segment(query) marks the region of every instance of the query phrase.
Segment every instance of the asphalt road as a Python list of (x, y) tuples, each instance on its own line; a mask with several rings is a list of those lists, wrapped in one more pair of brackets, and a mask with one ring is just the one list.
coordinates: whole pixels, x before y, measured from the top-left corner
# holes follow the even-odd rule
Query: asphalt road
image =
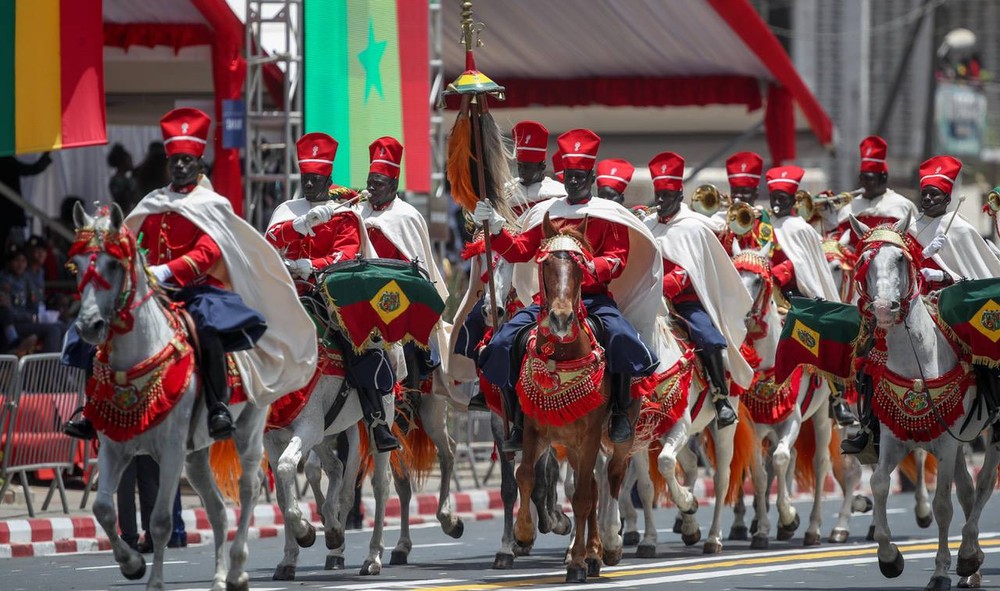
[[(922, 589), (932, 575), (937, 526), (923, 530), (914, 523), (912, 496), (898, 495), (890, 499), (890, 522), (897, 542), (907, 561), (901, 578), (886, 580), (879, 573), (873, 545), (863, 539), (870, 523), (868, 514), (853, 517), (848, 544), (802, 548), (804, 525), (790, 542), (772, 542), (768, 551), (750, 551), (747, 542), (728, 542), (722, 555), (705, 557), (700, 546), (685, 548), (678, 535), (670, 533), (674, 510), (660, 510), (656, 512), (660, 543), (656, 559), (637, 559), (629, 548), (619, 567), (604, 567), (601, 577), (589, 579), (585, 589), (596, 589), (801, 590)], [(251, 588), (257, 591), (307, 589), (352, 590), (406, 589), (459, 591), (479, 589), (568, 589), (562, 562), (568, 538), (551, 535), (540, 536), (530, 557), (517, 557), (513, 571), (494, 571), (489, 568), (499, 544), (502, 522), (496, 520), (467, 523), (462, 540), (447, 538), (436, 525), (413, 528), (414, 545), (408, 566), (388, 566), (389, 552), (399, 533), (395, 528), (387, 531), (382, 575), (361, 578), (357, 573), (367, 551), (369, 532), (348, 532), (347, 570), (324, 572), (325, 547), (321, 539), (310, 549), (302, 549), (296, 582), (271, 581), (272, 570), (282, 556), (282, 538), (252, 540), (250, 547)], [(145, 582), (123, 579), (109, 552), (6, 560), (0, 564), (0, 591), (84, 590), (144, 590)], [(209, 545), (168, 551), (165, 572), (169, 590), (206, 589), (211, 579), (212, 559)], [(983, 588), (1000, 589), (1000, 513), (994, 500), (984, 513), (980, 535), (986, 557)], [(830, 500), (824, 506), (824, 535), (832, 527), (836, 501)], [(698, 516), (705, 533), (710, 513), (704, 506)], [(961, 524), (956, 518), (950, 531), (957, 540)], [(804, 517), (809, 507), (800, 502), (797, 507)], [(957, 551), (957, 541), (953, 546), (953, 565)]]

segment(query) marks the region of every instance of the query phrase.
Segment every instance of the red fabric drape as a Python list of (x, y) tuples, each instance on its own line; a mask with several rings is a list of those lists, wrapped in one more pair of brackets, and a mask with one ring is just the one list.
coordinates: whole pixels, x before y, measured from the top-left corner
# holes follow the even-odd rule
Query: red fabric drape
[(104, 45), (128, 50), (131, 46), (153, 47), (158, 46), (172, 47), (175, 52), (184, 47), (199, 45), (210, 45), (212, 37), (212, 31), (206, 26), (199, 24), (124, 23), (104, 22), (103, 27)]
[(771, 84), (768, 88), (767, 107), (766, 107), (764, 123), (766, 138), (772, 160), (773, 166), (781, 166), (784, 162), (794, 160), (796, 153), (796, 136), (793, 97), (786, 87)]
[[(714, 104), (746, 104), (749, 111), (755, 110), (763, 106), (759, 82), (755, 78), (743, 76), (706, 76), (702, 77), (675, 77), (653, 78), (634, 77), (561, 79), (556, 80), (522, 79), (503, 79), (496, 81), (506, 88), (506, 100), (496, 105), (510, 108), (534, 106), (577, 106), (594, 105), (617, 106), (702, 106)], [(450, 96), (447, 101), (448, 109), (458, 108), (458, 96)]]

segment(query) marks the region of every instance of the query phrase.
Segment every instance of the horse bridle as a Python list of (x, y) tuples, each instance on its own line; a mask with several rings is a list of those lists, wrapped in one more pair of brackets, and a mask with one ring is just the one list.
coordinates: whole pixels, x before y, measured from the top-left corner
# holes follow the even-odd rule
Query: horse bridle
[(874, 304), (865, 285), (869, 266), (881, 249), (888, 245), (899, 249), (907, 262), (908, 274), (907, 292), (901, 295), (898, 309), (893, 312), (893, 323), (898, 324), (906, 317), (912, 304), (921, 292), (921, 279), (914, 261), (913, 251), (914, 247), (908, 242), (906, 237), (889, 226), (880, 226), (869, 231), (863, 238), (858, 253), (858, 261), (855, 272), (856, 290), (858, 294), (858, 306), (863, 316), (869, 317), (873, 315)]
[(564, 337), (559, 337), (551, 332), (545, 312), (548, 308), (548, 297), (545, 286), (543, 274), (543, 263), (550, 258), (570, 259), (584, 270), (588, 254), (581, 243), (573, 237), (562, 233), (542, 241), (535, 260), (538, 264), (538, 274), (540, 301), (540, 308), (538, 322), (539, 334), (550, 341), (564, 344), (575, 341), (579, 335), (580, 326), (585, 324), (585, 311), (581, 299), (575, 312), (578, 318), (578, 322), (574, 323), (568, 335)]
[[(768, 327), (765, 318), (769, 311), (772, 304), (773, 283), (770, 260), (766, 257), (758, 253), (750, 251), (742, 251), (733, 258), (733, 263), (736, 269), (753, 273), (759, 276), (763, 282), (762, 287), (759, 291), (747, 315), (748, 332), (746, 337), (752, 341), (767, 335)], [(761, 333), (752, 335), (748, 326), (751, 324), (760, 327)]]

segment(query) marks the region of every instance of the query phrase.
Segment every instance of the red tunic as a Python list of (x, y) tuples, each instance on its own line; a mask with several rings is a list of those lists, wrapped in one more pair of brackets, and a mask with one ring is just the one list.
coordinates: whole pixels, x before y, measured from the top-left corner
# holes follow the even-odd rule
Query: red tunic
[(693, 301), (700, 301), (688, 274), (683, 268), (669, 259), (663, 258), (663, 293), (665, 298), (676, 304)]
[(179, 213), (166, 212), (148, 215), (143, 221), (140, 228), (140, 247), (147, 251), (147, 262), (152, 265), (166, 264), (172, 273), (174, 282), (182, 286), (202, 282), (221, 288), (223, 284), (206, 273), (223, 257), (221, 251), (214, 239), (198, 228), (195, 224)]
[[(590, 295), (608, 293), (608, 284), (614, 279), (621, 275), (626, 264), (629, 251), (628, 229), (618, 224), (598, 218), (588, 218), (586, 237), (593, 250), (594, 275), (585, 272), (580, 292)], [(537, 254), (543, 238), (542, 227), (537, 225), (514, 237), (505, 229), (492, 238), (492, 245), (495, 251), (507, 261), (513, 263), (529, 262)], [(560, 219), (551, 220), (558, 227), (577, 227), (584, 220), (580, 219)]]
[(309, 259), (314, 269), (321, 269), (338, 261), (355, 258), (361, 249), (360, 224), (356, 215), (350, 212), (336, 213), (328, 222), (313, 227), (314, 236), (299, 234), (292, 226), (293, 220), (288, 220), (274, 224), (267, 230), (266, 239), (277, 249), (284, 250), (284, 258), (289, 260)]
[(375, 227), (367, 227), (368, 236), (379, 258), (393, 259), (408, 262), (409, 260), (385, 235), (381, 230)]

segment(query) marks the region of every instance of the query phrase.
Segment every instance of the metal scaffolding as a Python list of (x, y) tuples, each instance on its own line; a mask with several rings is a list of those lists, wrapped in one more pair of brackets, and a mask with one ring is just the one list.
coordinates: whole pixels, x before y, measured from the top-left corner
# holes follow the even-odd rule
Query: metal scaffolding
[[(303, 59), (302, 14), (303, 0), (246, 0), (246, 50), (247, 54), (246, 101), (245, 194), (244, 215), (251, 224), (260, 229), (266, 224), (275, 206), (293, 196), (298, 189), (299, 175), (294, 164), (294, 141), (303, 134), (302, 93)], [(281, 104), (275, 105), (265, 90), (265, 69), (276, 66), (283, 72)], [(263, 40), (266, 34), (269, 51), (265, 51)]]
[(429, 100), (432, 165), (431, 178), (431, 197), (436, 198), (442, 197), (444, 191), (445, 165), (447, 153), (446, 138), (447, 131), (444, 124), (444, 111), (443, 106), (440, 102), (441, 93), (444, 89), (444, 66), (442, 52), (442, 9), (440, 0), (430, 0), (429, 26), (430, 68), (431, 87)]

